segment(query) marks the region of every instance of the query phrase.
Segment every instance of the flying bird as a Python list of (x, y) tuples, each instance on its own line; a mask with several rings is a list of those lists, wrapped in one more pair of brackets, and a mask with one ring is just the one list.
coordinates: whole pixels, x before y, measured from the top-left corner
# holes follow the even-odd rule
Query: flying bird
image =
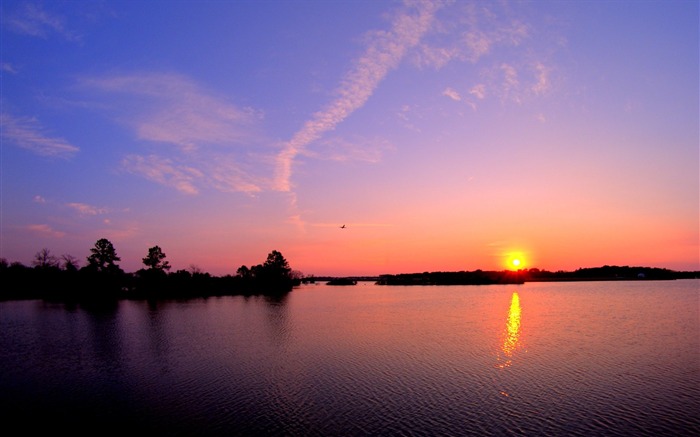
[(344, 229), (346, 228), (346, 225), (344, 224), (339, 228)]

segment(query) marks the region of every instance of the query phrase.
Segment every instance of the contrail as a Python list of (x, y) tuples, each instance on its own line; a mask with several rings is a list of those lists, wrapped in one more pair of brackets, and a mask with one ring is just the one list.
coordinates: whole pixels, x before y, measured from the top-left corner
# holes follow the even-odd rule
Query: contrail
[(290, 191), (293, 161), (298, 154), (302, 153), (307, 145), (320, 138), (322, 134), (333, 129), (354, 111), (362, 107), (382, 80), (391, 69), (396, 68), (408, 49), (415, 46), (429, 28), (435, 13), (441, 3), (429, 1), (406, 2), (415, 11), (408, 11), (400, 15), (393, 21), (391, 30), (378, 32), (366, 51), (342, 82), (338, 91), (339, 97), (322, 110), (315, 113), (291, 139), (276, 158), (276, 172), (274, 181), (275, 189), (282, 191)]

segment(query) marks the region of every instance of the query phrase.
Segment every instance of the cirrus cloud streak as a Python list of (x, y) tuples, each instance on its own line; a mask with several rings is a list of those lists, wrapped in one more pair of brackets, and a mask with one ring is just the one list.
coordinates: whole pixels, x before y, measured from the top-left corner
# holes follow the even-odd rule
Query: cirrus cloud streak
[(298, 155), (304, 152), (308, 145), (317, 140), (325, 133), (332, 130), (353, 112), (362, 107), (388, 72), (397, 67), (408, 49), (417, 45), (422, 37), (429, 29), (435, 13), (442, 4), (438, 2), (418, 2), (413, 5), (416, 10), (398, 15), (393, 21), (391, 30), (374, 33), (365, 53), (361, 56), (342, 82), (337, 92), (339, 96), (324, 109), (315, 113), (291, 139), (277, 157), (274, 185), (277, 190), (290, 192), (293, 162)]
[(44, 156), (68, 158), (77, 153), (80, 149), (76, 146), (61, 138), (52, 137), (44, 134), (43, 129), (36, 119), (25, 117), (19, 118), (11, 115), (3, 111), (0, 115), (0, 127), (2, 131), (2, 138), (11, 142), (38, 155)]

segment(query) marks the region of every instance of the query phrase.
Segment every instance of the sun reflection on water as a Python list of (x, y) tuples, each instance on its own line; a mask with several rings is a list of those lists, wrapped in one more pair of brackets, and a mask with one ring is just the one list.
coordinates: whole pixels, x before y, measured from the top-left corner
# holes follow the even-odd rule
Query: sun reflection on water
[(521, 327), (521, 307), (518, 293), (514, 292), (511, 299), (510, 309), (509, 307), (506, 329), (504, 332), (504, 338), (502, 348), (503, 355), (505, 356), (505, 361), (499, 363), (498, 367), (502, 368), (510, 366), (512, 362), (512, 358), (515, 351), (518, 346)]

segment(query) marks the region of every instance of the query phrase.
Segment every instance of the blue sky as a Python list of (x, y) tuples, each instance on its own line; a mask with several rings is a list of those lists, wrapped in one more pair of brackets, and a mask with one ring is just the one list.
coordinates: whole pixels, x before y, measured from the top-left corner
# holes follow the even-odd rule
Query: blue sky
[(2, 17), (2, 213), (0, 257), (28, 264), (41, 248), (83, 259), (98, 238), (111, 239), (126, 270), (136, 270), (150, 246), (160, 245), (176, 270), (194, 265), (216, 274), (234, 273), (238, 266), (262, 262), (269, 251), (280, 250), (294, 267), (308, 274), (371, 274), (416, 271), (502, 268), (504, 259), (517, 251), (529, 266), (557, 270), (607, 264), (641, 264), (680, 269), (699, 269), (698, 90), (698, 1), (591, 2), (236, 1), (66, 2), (2, 1)]

